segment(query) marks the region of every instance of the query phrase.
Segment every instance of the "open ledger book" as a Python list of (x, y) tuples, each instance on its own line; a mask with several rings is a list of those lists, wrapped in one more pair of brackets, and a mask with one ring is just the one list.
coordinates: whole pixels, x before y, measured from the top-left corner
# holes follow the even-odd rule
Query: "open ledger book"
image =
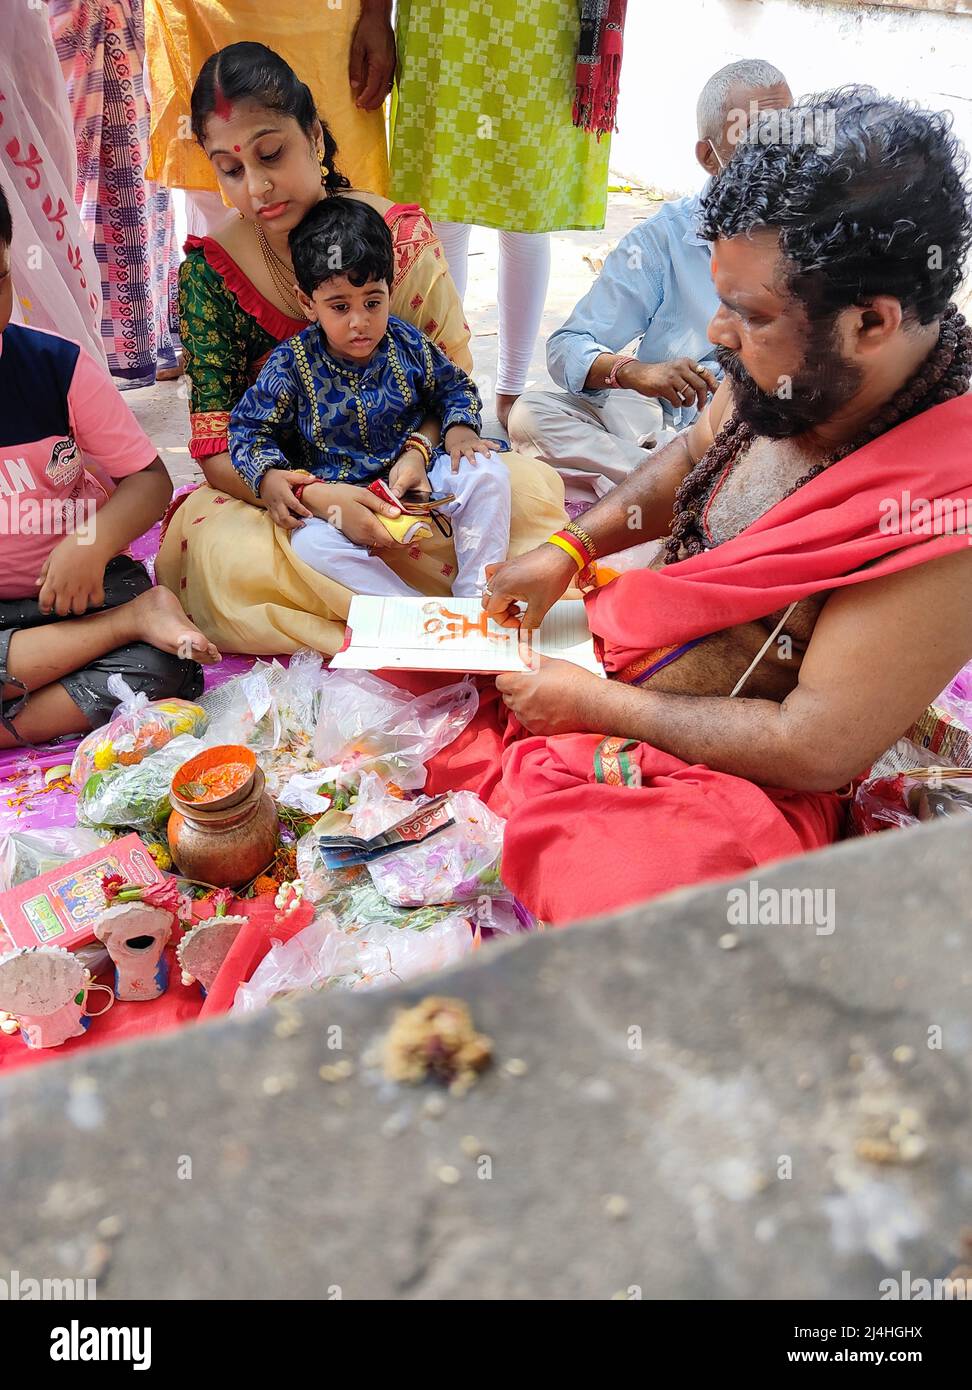
[(568, 660), (596, 674), (605, 674), (596, 656), (582, 600), (561, 600), (552, 607), (537, 630), (530, 633), (500, 626), (486, 617), (479, 598), (402, 598), (357, 595), (351, 601), (344, 648), (330, 660), (331, 667), (376, 670), (390, 668), (478, 673), (495, 673), (530, 670), (532, 653)]

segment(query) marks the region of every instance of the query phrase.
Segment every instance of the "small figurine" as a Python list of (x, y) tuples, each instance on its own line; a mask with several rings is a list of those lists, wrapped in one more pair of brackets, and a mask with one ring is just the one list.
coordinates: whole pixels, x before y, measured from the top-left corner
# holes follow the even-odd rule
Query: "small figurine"
[(187, 916), (190, 910), (172, 879), (150, 886), (129, 886), (116, 875), (106, 875), (103, 880), (106, 902), (110, 904), (94, 926), (95, 936), (105, 945), (115, 966), (115, 996), (122, 1001), (150, 1001), (159, 997), (168, 986), (168, 965), (164, 951), (180, 916)]
[(213, 916), (199, 923), (186, 932), (179, 944), (176, 953), (182, 972), (182, 984), (188, 986), (195, 981), (199, 983), (203, 998), (207, 995), (227, 954), (235, 941), (240, 928), (247, 924), (246, 916), (226, 915), (226, 907), (234, 895), (224, 888), (214, 895), (215, 911)]
[(104, 990), (110, 999), (100, 1013), (106, 1012), (114, 1002), (114, 995), (108, 986), (94, 983), (80, 961), (61, 946), (39, 946), (14, 950), (0, 957), (0, 1010), (17, 1020), (22, 1037), (27, 1046), (38, 1048), (54, 1047), (86, 1032), (92, 1018), (101, 1014), (87, 1014), (85, 1008), (89, 991)]

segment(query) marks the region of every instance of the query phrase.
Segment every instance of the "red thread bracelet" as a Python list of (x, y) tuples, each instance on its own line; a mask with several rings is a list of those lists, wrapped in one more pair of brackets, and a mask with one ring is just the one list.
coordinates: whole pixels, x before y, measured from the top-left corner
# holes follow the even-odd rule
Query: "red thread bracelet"
[(607, 378), (606, 385), (611, 388), (622, 389), (618, 380), (618, 374), (621, 369), (628, 364), (638, 360), (635, 356), (628, 354), (620, 354), (616, 360)]

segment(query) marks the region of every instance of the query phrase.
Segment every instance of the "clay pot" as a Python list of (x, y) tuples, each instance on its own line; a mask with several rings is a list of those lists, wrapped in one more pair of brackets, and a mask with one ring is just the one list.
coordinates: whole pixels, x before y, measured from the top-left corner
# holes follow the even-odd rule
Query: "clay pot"
[[(251, 794), (258, 769), (254, 753), (244, 746), (234, 745), (219, 745), (207, 749), (186, 762), (175, 772), (170, 789), (170, 800), (174, 809), (184, 814), (193, 815), (200, 809), (211, 811), (224, 810), (241, 803)], [(204, 800), (185, 794), (186, 789), (203, 780), (209, 775), (232, 766), (243, 768), (243, 774), (235, 787), (219, 796), (206, 795)]]
[[(169, 846), (176, 865), (185, 877), (216, 887), (237, 887), (249, 883), (270, 865), (276, 853), (278, 836), (278, 815), (272, 800), (265, 790), (265, 777), (250, 751), (240, 746), (209, 749), (179, 769), (173, 779), (170, 801), (174, 809), (168, 823)], [(180, 795), (174, 788), (190, 784), (202, 768), (220, 766), (220, 758), (224, 761), (252, 764), (252, 774), (245, 784), (217, 800), (195, 801)]]

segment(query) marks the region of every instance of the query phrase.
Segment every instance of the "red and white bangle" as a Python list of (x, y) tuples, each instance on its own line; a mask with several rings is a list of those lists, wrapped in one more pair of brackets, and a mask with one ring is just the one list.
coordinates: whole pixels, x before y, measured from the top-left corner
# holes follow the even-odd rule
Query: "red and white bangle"
[(401, 453), (405, 453), (413, 449), (419, 452), (423, 457), (425, 470), (430, 469), (433, 447), (428, 437), (418, 432), (414, 432), (407, 437)]
[(606, 382), (606, 386), (610, 388), (621, 389), (618, 379), (618, 373), (626, 364), (638, 361), (635, 356), (628, 354), (620, 354), (616, 359), (608, 376)]

